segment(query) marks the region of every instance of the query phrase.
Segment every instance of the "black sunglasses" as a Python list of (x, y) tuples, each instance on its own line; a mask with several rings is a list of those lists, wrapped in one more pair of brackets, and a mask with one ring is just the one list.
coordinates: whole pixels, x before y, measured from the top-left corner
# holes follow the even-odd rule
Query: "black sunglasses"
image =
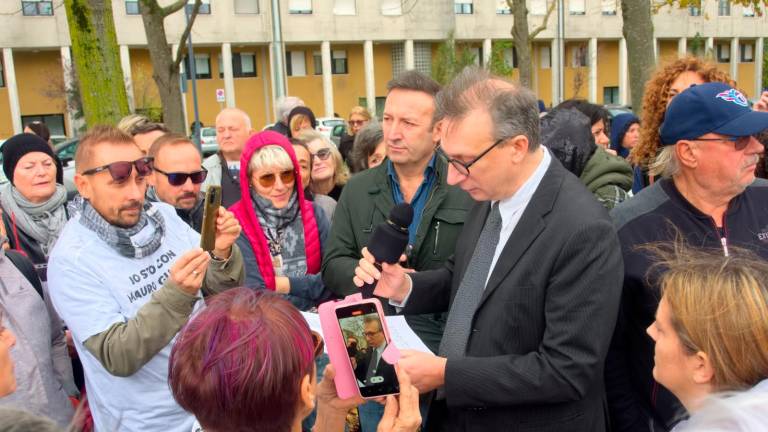
[(184, 172), (166, 172), (154, 167), (154, 171), (162, 174), (166, 176), (170, 185), (175, 186), (180, 186), (184, 185), (187, 181), (189, 178), (193, 184), (200, 184), (204, 182), (207, 176), (208, 171), (204, 168), (199, 171), (192, 172), (188, 173)]
[(471, 161), (467, 163), (462, 162), (456, 159), (450, 158), (443, 151), (439, 144), (436, 146), (435, 151), (438, 156), (453, 167), (457, 172), (466, 177), (469, 176), (469, 168), (481, 159), (493, 149), (502, 143), (508, 140), (508, 138), (503, 138), (496, 141), (479, 155)]
[(321, 160), (327, 160), (328, 158), (331, 154), (331, 150), (328, 148), (319, 149), (316, 153), (312, 154), (313, 159), (315, 156)]
[(153, 157), (145, 157), (132, 161), (120, 161), (83, 171), (82, 175), (92, 175), (104, 171), (109, 171), (110, 175), (115, 182), (121, 183), (129, 179), (134, 166), (136, 167), (137, 177), (142, 178), (150, 174), (153, 169)]
[(741, 151), (745, 149), (749, 144), (753, 136), (747, 136), (737, 137), (729, 136), (725, 136), (721, 138), (697, 138), (690, 141), (701, 141), (724, 142), (730, 142), (734, 143), (734, 147), (736, 151)]

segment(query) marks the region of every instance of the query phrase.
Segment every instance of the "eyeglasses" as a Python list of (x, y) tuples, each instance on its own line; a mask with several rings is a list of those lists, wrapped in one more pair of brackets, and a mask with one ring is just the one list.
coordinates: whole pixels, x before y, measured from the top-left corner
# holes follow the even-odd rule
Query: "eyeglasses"
[(184, 172), (166, 172), (154, 167), (154, 171), (155, 171), (164, 175), (168, 178), (168, 182), (173, 186), (180, 186), (184, 185), (187, 181), (189, 178), (193, 184), (200, 184), (204, 182), (207, 176), (207, 170), (203, 168), (199, 171), (192, 172), (188, 173)]
[(349, 120), (348, 122), (350, 126), (360, 126), (366, 123), (366, 121), (364, 120)]
[(462, 162), (456, 159), (450, 158), (443, 151), (439, 144), (434, 150), (441, 159), (452, 166), (460, 174), (466, 177), (470, 175), (469, 168), (477, 162), (498, 145), (506, 141), (509, 138), (503, 138), (498, 140), (471, 161), (467, 163)]
[(735, 150), (740, 151), (744, 150), (748, 146), (750, 142), (753, 137), (751, 136), (734, 137), (730, 136), (725, 136), (721, 138), (698, 138), (691, 141), (701, 141), (724, 142), (730, 142), (734, 143)]
[[(258, 179), (259, 183), (262, 187), (267, 188), (273, 187), (276, 181), (277, 176), (274, 172), (260, 176)], [(292, 184), (295, 180), (295, 175), (293, 170), (287, 170), (279, 173), (280, 181), (285, 185)]]
[(383, 332), (380, 330), (378, 331), (368, 331), (363, 333), (365, 337), (372, 337), (376, 335), (377, 334)]
[(136, 167), (137, 177), (141, 178), (150, 174), (153, 169), (153, 157), (145, 157), (132, 161), (120, 161), (87, 170), (82, 173), (82, 175), (92, 175), (104, 171), (109, 171), (111, 177), (116, 183), (121, 183), (129, 179), (134, 166)]
[(321, 160), (327, 160), (331, 154), (331, 150), (328, 148), (324, 148), (319, 150), (315, 153), (311, 153), (313, 158), (317, 157)]
[(317, 359), (324, 351), (324, 341), (320, 334), (314, 331), (311, 331), (311, 335), (313, 340), (314, 348), (314, 358)]

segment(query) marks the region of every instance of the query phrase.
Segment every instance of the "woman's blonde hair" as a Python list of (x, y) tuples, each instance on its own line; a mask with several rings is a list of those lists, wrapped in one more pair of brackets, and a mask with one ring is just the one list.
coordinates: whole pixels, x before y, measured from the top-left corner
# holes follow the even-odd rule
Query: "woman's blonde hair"
[(663, 121), (667, 106), (670, 87), (674, 80), (684, 72), (689, 71), (698, 73), (705, 82), (724, 82), (735, 88), (735, 83), (726, 72), (719, 70), (715, 65), (693, 56), (688, 56), (660, 66), (652, 77), (646, 83), (643, 100), (642, 124), (639, 142), (631, 151), (630, 159), (633, 164), (649, 166), (655, 158), (660, 144), (659, 129)]
[(248, 164), (248, 170), (247, 172), (249, 179), (255, 171), (262, 169), (273, 167), (277, 167), (283, 170), (295, 169), (291, 159), (287, 152), (281, 147), (277, 145), (267, 145), (254, 152)]
[(724, 256), (721, 250), (707, 250), (687, 248), (679, 243), (651, 246), (652, 252), (662, 260), (656, 264), (662, 269), (661, 284), (663, 296), (669, 307), (672, 325), (689, 355), (700, 351), (707, 354), (714, 369), (713, 386), (716, 391), (745, 390), (768, 378), (768, 262), (749, 251), (730, 247), (729, 256)]
[(370, 113), (365, 107), (359, 106), (354, 106), (350, 111), (348, 118), (350, 118), (351, 120), (352, 115), (358, 115), (364, 117), (365, 119), (366, 120), (370, 121), (372, 117)]
[(345, 185), (349, 179), (350, 175), (349, 170), (343, 160), (343, 158), (335, 144), (328, 139), (325, 135), (314, 130), (306, 130), (301, 132), (297, 139), (308, 146), (312, 141), (320, 140), (330, 149), (332, 157), (334, 161), (334, 184), (340, 186)]
[(289, 127), (292, 133), (300, 131), (300, 127), (302, 123), (306, 121), (311, 123), (311, 121), (309, 117), (303, 114), (296, 114), (291, 118)]

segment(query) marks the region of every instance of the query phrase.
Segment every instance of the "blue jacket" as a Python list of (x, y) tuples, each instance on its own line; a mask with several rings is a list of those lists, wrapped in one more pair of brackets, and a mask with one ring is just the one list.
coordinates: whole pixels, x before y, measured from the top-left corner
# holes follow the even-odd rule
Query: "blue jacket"
[(629, 150), (623, 147), (621, 143), (627, 131), (632, 124), (639, 123), (639, 118), (633, 114), (629, 113), (624, 113), (616, 116), (612, 119), (610, 131), (610, 148), (616, 151), (619, 157), (626, 158), (629, 154)]

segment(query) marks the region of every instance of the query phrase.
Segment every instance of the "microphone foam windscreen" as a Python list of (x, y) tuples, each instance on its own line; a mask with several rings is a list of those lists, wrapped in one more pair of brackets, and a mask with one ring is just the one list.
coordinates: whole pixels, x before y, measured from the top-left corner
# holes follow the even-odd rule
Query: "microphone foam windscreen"
[(389, 214), (389, 220), (396, 225), (400, 227), (405, 228), (409, 227), (412, 221), (414, 216), (414, 212), (412, 206), (406, 203), (402, 203), (393, 207)]

